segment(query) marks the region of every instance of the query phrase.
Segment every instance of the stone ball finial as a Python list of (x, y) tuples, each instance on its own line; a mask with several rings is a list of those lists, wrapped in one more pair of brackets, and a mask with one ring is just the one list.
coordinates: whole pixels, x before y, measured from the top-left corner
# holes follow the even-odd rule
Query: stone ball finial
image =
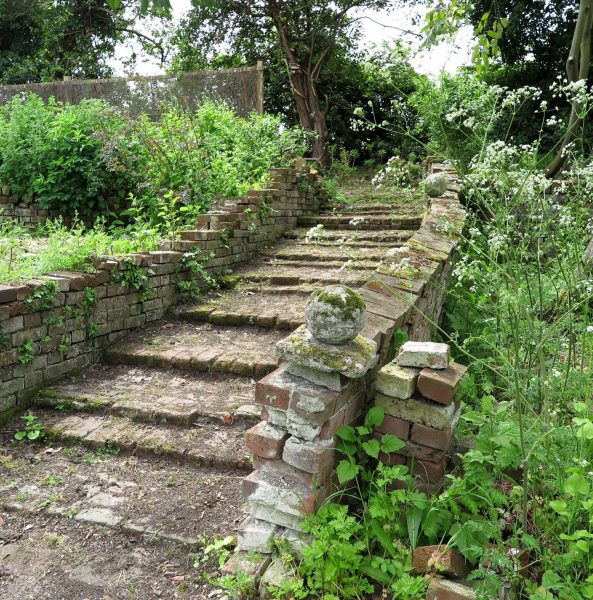
[(424, 181), (424, 187), (425, 191), (428, 196), (433, 197), (441, 196), (447, 191), (448, 183), (448, 179), (446, 175), (442, 173), (436, 173), (427, 176)]
[(346, 286), (338, 285), (332, 285), (313, 293), (305, 309), (305, 323), (308, 330), (315, 339), (321, 342), (334, 345), (343, 345), (353, 340), (360, 332), (365, 324), (366, 316), (366, 308), (363, 297), (357, 292)]

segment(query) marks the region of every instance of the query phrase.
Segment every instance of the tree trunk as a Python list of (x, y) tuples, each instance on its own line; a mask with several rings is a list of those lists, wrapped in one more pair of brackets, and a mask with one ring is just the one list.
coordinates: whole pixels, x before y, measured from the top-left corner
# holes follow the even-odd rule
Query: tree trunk
[[(290, 34), (283, 22), (280, 10), (275, 2), (270, 2), (269, 11), (278, 32), (280, 46), (285, 56), (290, 83), (301, 125), (304, 129), (314, 132), (316, 136), (312, 145), (313, 157), (324, 166), (329, 166), (329, 156), (327, 151), (328, 137), (328, 130), (326, 118), (327, 108), (322, 109), (317, 92), (315, 75), (311, 71), (311, 65), (309, 60), (309, 69), (305, 69), (299, 62), (292, 47)], [(322, 64), (316, 64), (312, 71), (318, 72)]]
[[(593, 24), (593, 0), (580, 0), (579, 12), (569, 56), (566, 65), (566, 70), (569, 82), (573, 83), (580, 80), (587, 80), (590, 68), (591, 48), (591, 40)], [(582, 124), (583, 120), (580, 114), (581, 107), (577, 100), (573, 100), (568, 126), (557, 155), (547, 168), (547, 177), (554, 178), (565, 166), (568, 158), (565, 152), (567, 145), (576, 139), (578, 129)]]

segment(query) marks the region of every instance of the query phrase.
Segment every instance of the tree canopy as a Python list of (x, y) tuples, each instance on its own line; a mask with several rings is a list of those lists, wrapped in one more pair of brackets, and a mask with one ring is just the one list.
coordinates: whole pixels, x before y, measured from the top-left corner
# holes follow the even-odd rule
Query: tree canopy
[(96, 78), (110, 76), (113, 72), (107, 61), (113, 54), (117, 43), (127, 34), (130, 23), (124, 18), (123, 9), (110, 10), (106, 0), (18, 0), (0, 0), (0, 83), (27, 83), (60, 79), (65, 75), (86, 78)]

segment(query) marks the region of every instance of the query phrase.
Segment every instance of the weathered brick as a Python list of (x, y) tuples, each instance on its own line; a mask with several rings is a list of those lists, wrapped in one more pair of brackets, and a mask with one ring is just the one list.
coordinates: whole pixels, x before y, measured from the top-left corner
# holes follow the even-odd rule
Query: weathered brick
[(469, 572), (469, 567), (466, 561), (457, 550), (448, 548), (444, 545), (434, 545), (430, 546), (424, 546), (415, 548), (412, 556), (412, 564), (414, 572), (420, 575), (434, 573), (457, 579), (463, 579)]
[(10, 286), (4, 285), (0, 285), (0, 303), (4, 304), (16, 301), (17, 299), (17, 288)]
[(284, 445), (288, 437), (288, 433), (270, 425), (266, 421), (262, 421), (245, 433), (245, 443), (249, 450), (256, 456), (271, 459), (278, 459), (282, 456)]
[(476, 600), (477, 596), (475, 591), (470, 587), (462, 583), (451, 581), (437, 577), (431, 579), (426, 596), (426, 600)]
[(456, 363), (452, 363), (445, 369), (438, 370), (426, 368), (421, 371), (418, 380), (418, 391), (425, 397), (445, 405), (453, 402), (460, 381), (467, 371), (467, 367)]
[(408, 341), (402, 347), (397, 359), (399, 366), (423, 368), (428, 367), (432, 369), (445, 369), (449, 366), (450, 352), (448, 344), (429, 342), (420, 342)]
[(383, 423), (375, 430), (381, 433), (394, 435), (403, 440), (407, 440), (409, 438), (411, 426), (412, 424), (408, 421), (391, 416), (386, 414)]
[(437, 429), (418, 423), (412, 425), (411, 440), (416, 443), (440, 450), (446, 451), (450, 448), (453, 436), (453, 427), (449, 427), (445, 429)]
[(300, 440), (293, 436), (286, 440), (282, 457), (285, 462), (292, 466), (312, 474), (325, 473), (332, 468), (335, 460), (335, 452), (333, 448), (333, 440), (325, 441), (309, 442)]
[(390, 363), (382, 368), (377, 375), (377, 391), (396, 398), (405, 399), (410, 398), (415, 391), (419, 370), (408, 367), (402, 367), (394, 363)]

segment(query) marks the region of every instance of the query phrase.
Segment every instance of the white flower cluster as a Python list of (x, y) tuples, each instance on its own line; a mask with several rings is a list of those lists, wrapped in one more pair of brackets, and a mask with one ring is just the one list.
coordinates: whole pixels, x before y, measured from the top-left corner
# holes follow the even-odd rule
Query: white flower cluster
[(307, 243), (313, 241), (324, 239), (326, 237), (324, 228), (323, 224), (318, 224), (307, 231), (304, 236)]
[(420, 176), (420, 170), (418, 166), (412, 165), (397, 155), (390, 158), (386, 164), (375, 176), (371, 181), (376, 190), (388, 188), (411, 188), (416, 186)]

